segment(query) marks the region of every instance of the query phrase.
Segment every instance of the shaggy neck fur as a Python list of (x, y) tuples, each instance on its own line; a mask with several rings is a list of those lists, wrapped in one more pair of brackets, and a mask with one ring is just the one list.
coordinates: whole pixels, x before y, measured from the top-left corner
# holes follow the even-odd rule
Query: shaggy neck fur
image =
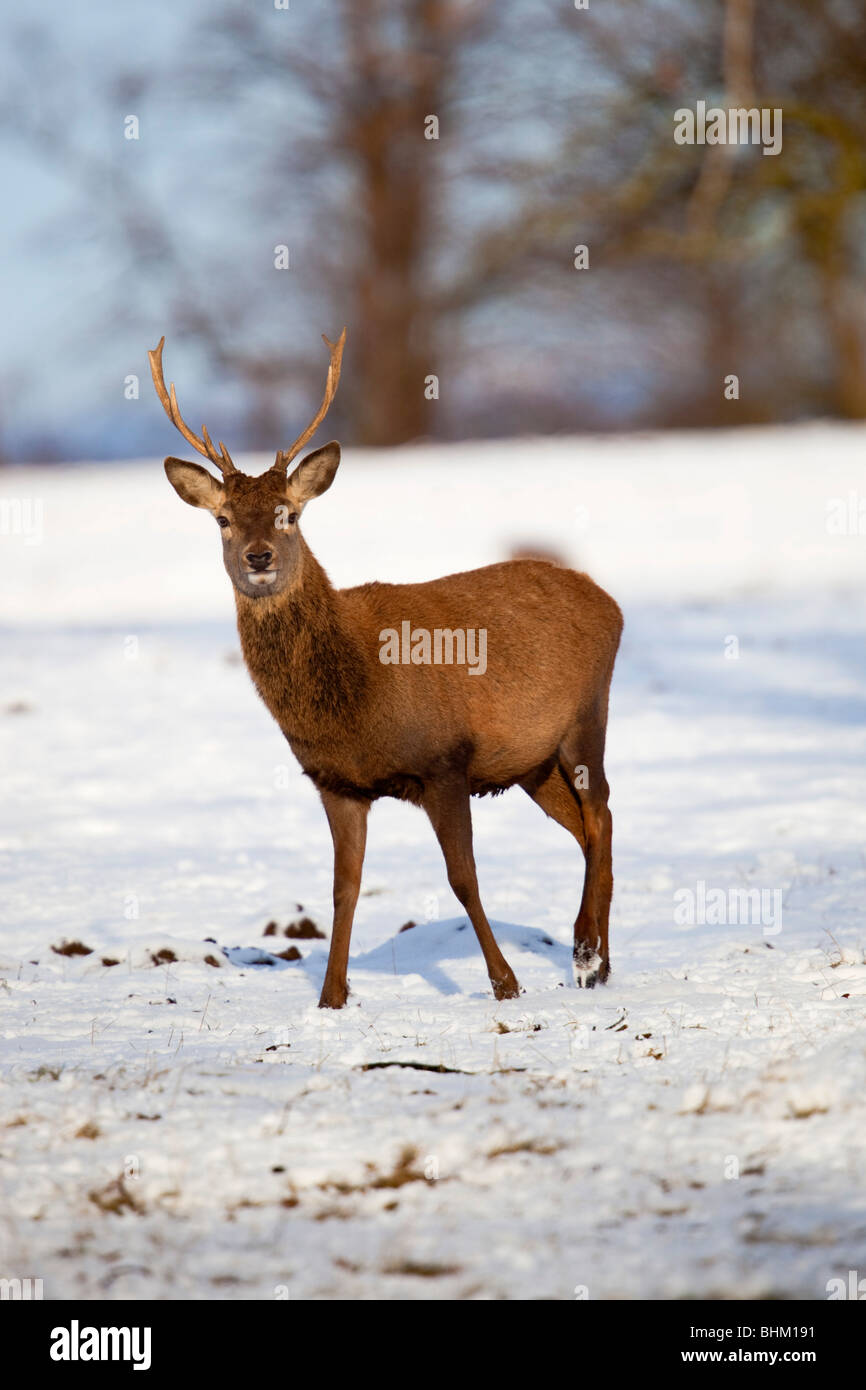
[(364, 699), (368, 681), (366, 657), (355, 636), (340, 593), (336, 590), (300, 536), (301, 557), (294, 586), (278, 596), (253, 599), (235, 591), (239, 631), (244, 658), (256, 688), (291, 744), (303, 748), (334, 739), (354, 723)]

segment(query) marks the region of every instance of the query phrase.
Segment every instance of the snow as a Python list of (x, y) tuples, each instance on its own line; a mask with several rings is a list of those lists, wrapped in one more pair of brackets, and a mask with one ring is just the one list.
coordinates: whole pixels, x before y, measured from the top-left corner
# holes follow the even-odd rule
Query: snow
[[(331, 848), (323, 812), (240, 664), (231, 593), (211, 520), (178, 502), (156, 461), (114, 468), (4, 470), (0, 498), (42, 502), (42, 535), (0, 534), (3, 664), (0, 714), (5, 790), (0, 958), (0, 1276), (43, 1278), (46, 1298), (827, 1298), (827, 1282), (865, 1268), (866, 1194), (862, 1185), (866, 1048), (864, 535), (828, 530), (828, 505), (858, 491), (866, 431), (819, 424), (779, 430), (416, 448), (386, 455), (347, 452), (335, 488), (304, 515), (304, 534), (335, 581), (422, 579), (502, 558), (519, 542), (559, 548), (621, 601), (627, 624), (613, 685), (607, 765), (614, 818), (613, 974), (607, 987), (579, 993), (570, 982), (570, 937), (583, 869), (574, 842), (519, 791), (473, 803), (482, 900), (524, 991), (516, 1001), (494, 1001), (474, 935), (449, 891), (437, 842), (419, 810), (384, 800), (373, 811), (344, 1012), (317, 1010), (328, 941), (263, 934), (306, 915), (329, 933)], [(90, 955), (57, 954), (63, 942), (83, 942)]]

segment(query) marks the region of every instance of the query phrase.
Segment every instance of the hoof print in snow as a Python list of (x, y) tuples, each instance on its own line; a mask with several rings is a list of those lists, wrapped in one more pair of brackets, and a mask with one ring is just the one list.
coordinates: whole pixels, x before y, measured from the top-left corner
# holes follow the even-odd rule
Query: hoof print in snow
[(325, 939), (325, 934), (307, 915), (298, 920), (294, 920), (286, 926), (284, 934), (287, 938), (300, 939)]
[(103, 1188), (91, 1191), (88, 1195), (91, 1202), (104, 1212), (121, 1215), (127, 1210), (140, 1215), (145, 1208), (133, 1197), (121, 1177), (110, 1182)]
[(177, 957), (174, 951), (169, 948), (162, 948), (155, 952), (151, 952), (151, 957), (152, 961), (155, 966), (177, 962)]
[(70, 941), (63, 940), (59, 946), (52, 945), (51, 949), (54, 953), (68, 957), (77, 956), (86, 956), (92, 954), (92, 948), (88, 948), (79, 941)]
[(235, 947), (233, 948), (223, 948), (223, 953), (232, 964), (240, 966), (272, 966), (277, 959), (274, 955), (257, 947)]
[(303, 907), (299, 904), (297, 910), (299, 915), (295, 917), (281, 930), (276, 920), (269, 921), (263, 932), (263, 936), (268, 937), (282, 935), (291, 939), (326, 939), (325, 934), (309, 916), (303, 915)]
[[(295, 948), (290, 948), (289, 952), (275, 954), (258, 947), (235, 947), (233, 948), (222, 948), (223, 954), (231, 964), (241, 967), (277, 967), (282, 968), (286, 962), (301, 959), (301, 953)], [(295, 951), (295, 955), (290, 954), (291, 949)]]

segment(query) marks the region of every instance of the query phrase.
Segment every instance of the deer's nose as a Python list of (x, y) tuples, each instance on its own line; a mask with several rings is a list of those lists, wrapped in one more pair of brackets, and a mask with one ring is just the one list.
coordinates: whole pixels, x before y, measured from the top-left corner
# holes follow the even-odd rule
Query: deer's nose
[(246, 551), (244, 558), (250, 569), (257, 571), (266, 569), (273, 557), (273, 552), (269, 550), (265, 550), (260, 552)]

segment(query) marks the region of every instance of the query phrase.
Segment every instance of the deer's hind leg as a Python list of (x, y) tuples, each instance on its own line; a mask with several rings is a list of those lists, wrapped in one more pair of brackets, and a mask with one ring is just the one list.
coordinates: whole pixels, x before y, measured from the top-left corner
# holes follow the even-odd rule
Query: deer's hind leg
[[(572, 834), (580, 846), (587, 861), (584, 884), (584, 899), (586, 895), (586, 881), (589, 875), (588, 842), (581, 799), (562, 766), (557, 763), (549, 773), (540, 780), (524, 781), (521, 785), (546, 814), (556, 821)], [(597, 933), (587, 932), (585, 923), (579, 914), (574, 926), (574, 963), (575, 981), (578, 987), (592, 988), (596, 982), (605, 982), (610, 971), (606, 924), (604, 931)]]
[(586, 840), (580, 802), (559, 762), (555, 762), (551, 769), (546, 765), (532, 777), (521, 782), (521, 786), (549, 817), (555, 820), (573, 835), (585, 854)]
[(583, 723), (563, 740), (559, 750), (560, 767), (574, 793), (580, 808), (584, 839), (583, 845), (586, 863), (582, 898), (574, 929), (574, 961), (575, 981), (578, 987), (591, 988), (597, 983), (606, 983), (610, 973), (609, 938), (609, 917), (613, 886), (612, 863), (612, 819), (608, 804), (609, 789), (604, 770), (605, 720)]

